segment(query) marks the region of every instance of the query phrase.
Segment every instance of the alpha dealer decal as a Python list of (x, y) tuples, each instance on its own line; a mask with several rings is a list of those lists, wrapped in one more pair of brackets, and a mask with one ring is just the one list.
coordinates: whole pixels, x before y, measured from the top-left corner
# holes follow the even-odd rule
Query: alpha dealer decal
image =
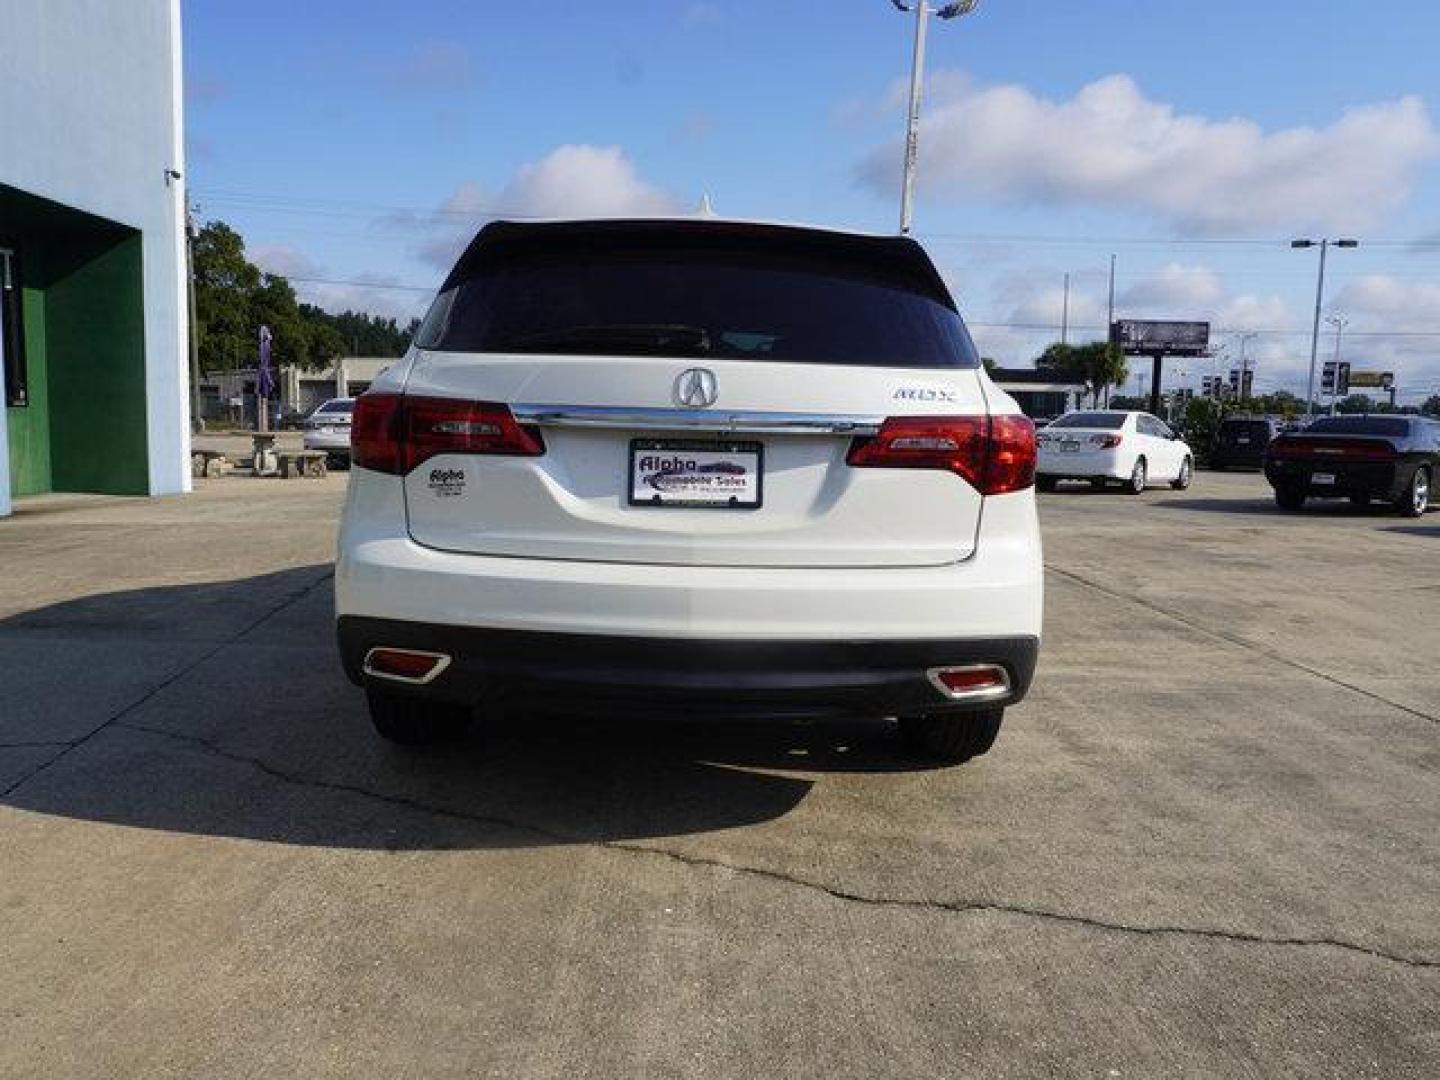
[(466, 489), (466, 475), (464, 469), (454, 468), (435, 468), (430, 471), (428, 479), (428, 487), (437, 498), (451, 498), (463, 495)]

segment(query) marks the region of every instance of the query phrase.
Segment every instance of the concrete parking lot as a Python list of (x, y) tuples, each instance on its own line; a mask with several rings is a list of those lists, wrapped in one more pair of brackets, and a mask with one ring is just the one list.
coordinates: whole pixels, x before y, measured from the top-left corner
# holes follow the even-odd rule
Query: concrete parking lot
[(378, 743), (335, 659), (329, 621), (330, 558), (344, 475), (317, 482), (213, 481), (185, 500), (51, 499), (23, 506), (0, 535), (0, 1077), (226, 1076), (1435, 1077), (1440, 1060), (1440, 514), (1418, 522), (1344, 507), (1280, 517), (1257, 475), (1201, 475), (1192, 491), (1130, 497), (1077, 489), (1043, 497), (1049, 585), (1046, 645), (1033, 698), (1011, 713), (994, 754), (960, 770), (914, 769), (884, 726), (665, 729), (638, 716), (597, 727), (509, 718), (455, 750), (404, 753)]

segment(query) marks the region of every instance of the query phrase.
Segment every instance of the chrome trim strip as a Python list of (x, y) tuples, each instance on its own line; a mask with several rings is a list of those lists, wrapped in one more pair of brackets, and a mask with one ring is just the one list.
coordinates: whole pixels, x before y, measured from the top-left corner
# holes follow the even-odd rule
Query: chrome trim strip
[(884, 416), (714, 410), (693, 410), (527, 404), (511, 405), (512, 414), (521, 422), (546, 427), (739, 432), (763, 434), (823, 434), (872, 435), (879, 433)]
[[(432, 682), (451, 665), (452, 659), (449, 655), (420, 650), (408, 649), (395, 646), (375, 646), (366, 653), (362, 667), (363, 673), (372, 677), (412, 685), (426, 685)], [(377, 670), (372, 667), (371, 660), (374, 652), (384, 650), (432, 658), (438, 662), (425, 676), (418, 679)]]
[[(1008, 670), (1001, 665), (995, 664), (973, 664), (971, 665), (945, 666), (929, 669), (926, 674), (932, 685), (946, 698), (951, 701), (978, 702), (1001, 700), (1010, 697), (1012, 690), (1012, 686)], [(940, 679), (941, 672), (976, 671), (998, 672), (1003, 685), (973, 690), (954, 691), (947, 687)]]

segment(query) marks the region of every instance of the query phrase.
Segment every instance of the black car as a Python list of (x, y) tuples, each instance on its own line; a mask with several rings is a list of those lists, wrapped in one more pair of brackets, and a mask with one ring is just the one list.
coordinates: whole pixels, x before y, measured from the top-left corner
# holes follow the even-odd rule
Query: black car
[(1209, 464), (1212, 469), (1221, 470), (1231, 467), (1263, 468), (1268, 445), (1282, 432), (1279, 421), (1263, 417), (1231, 417), (1222, 421), (1216, 433), (1209, 455)]
[(1387, 501), (1402, 515), (1418, 517), (1428, 508), (1431, 486), (1440, 471), (1440, 422), (1420, 417), (1388, 415), (1350, 415), (1319, 418), (1302, 432), (1284, 434), (1273, 440), (1265, 457), (1265, 473), (1275, 492), (1276, 503), (1284, 510), (1298, 510), (1308, 498), (1347, 498), (1358, 506), (1377, 500)]

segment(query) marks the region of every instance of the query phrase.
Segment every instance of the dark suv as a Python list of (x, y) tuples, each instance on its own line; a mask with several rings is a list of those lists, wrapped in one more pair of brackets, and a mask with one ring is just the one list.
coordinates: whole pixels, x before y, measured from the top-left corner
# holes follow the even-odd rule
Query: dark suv
[(1212, 469), (1221, 470), (1231, 467), (1263, 468), (1267, 447), (1282, 430), (1278, 421), (1262, 417), (1233, 417), (1223, 420), (1217, 431), (1210, 451), (1209, 464)]

